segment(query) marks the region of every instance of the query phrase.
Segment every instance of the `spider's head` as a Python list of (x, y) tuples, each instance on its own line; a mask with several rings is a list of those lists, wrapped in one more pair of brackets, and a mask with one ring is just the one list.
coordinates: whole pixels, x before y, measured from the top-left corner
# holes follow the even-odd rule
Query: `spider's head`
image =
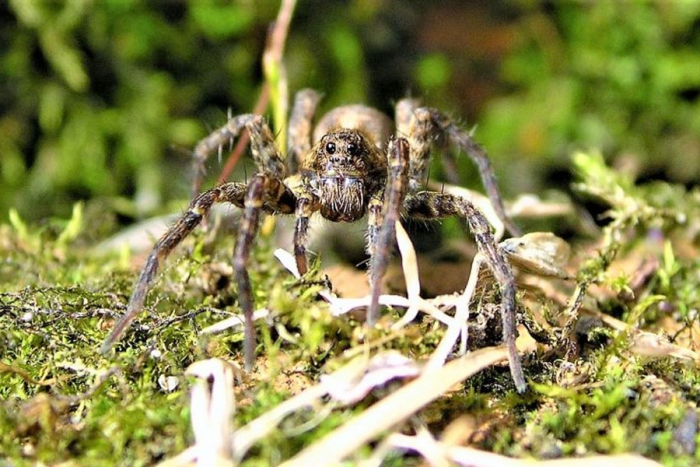
[(364, 216), (368, 200), (377, 188), (383, 186), (386, 176), (386, 160), (379, 151), (360, 131), (353, 129), (338, 129), (325, 134), (314, 147), (303, 165), (302, 170), (311, 181), (321, 204), (320, 214), (328, 220), (353, 222)]

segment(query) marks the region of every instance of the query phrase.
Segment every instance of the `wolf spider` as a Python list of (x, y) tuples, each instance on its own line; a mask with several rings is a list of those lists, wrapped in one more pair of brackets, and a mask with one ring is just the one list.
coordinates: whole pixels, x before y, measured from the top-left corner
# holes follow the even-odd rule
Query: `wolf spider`
[(246, 367), (252, 368), (255, 352), (255, 335), (252, 316), (254, 304), (247, 266), (262, 211), (269, 214), (294, 214), (296, 221), (294, 233), (294, 254), (299, 274), (307, 272), (307, 247), (310, 216), (317, 211), (324, 218), (334, 222), (354, 222), (368, 215), (367, 252), (370, 257), (371, 300), (367, 317), (368, 324), (375, 324), (379, 306), (380, 280), (386, 269), (395, 232), (395, 223), (401, 215), (427, 221), (455, 215), (467, 224), (500, 289), (502, 301), (503, 338), (508, 350), (510, 370), (518, 391), (523, 392), (526, 386), (515, 344), (516, 330), (515, 282), (511, 268), (501, 252), (484, 215), (468, 200), (452, 194), (418, 190), (426, 178), (431, 146), (435, 137), (442, 136), (458, 148), (468, 153), (477, 164), (491, 202), (504, 224), (513, 235), (518, 235), (517, 229), (506, 216), (487, 155), (471, 136), (438, 110), (419, 106), (415, 99), (404, 99), (398, 102), (395, 111), (396, 128), (387, 116), (375, 109), (360, 105), (341, 106), (324, 115), (315, 127), (312, 146), (312, 122), (320, 96), (314, 90), (303, 90), (297, 94), (289, 122), (290, 142), (288, 146), (290, 165), (299, 168), (292, 175), (266, 121), (259, 115), (245, 114), (230, 118), (226, 124), (199, 142), (194, 151), (195, 177), (194, 186), (198, 193), (202, 181), (204, 164), (208, 156), (238, 136), (245, 127), (250, 136), (252, 154), (259, 170), (248, 182), (228, 182), (205, 191), (194, 198), (187, 211), (156, 243), (138, 279), (126, 311), (102, 346), (102, 352), (108, 351), (142, 309), (146, 295), (162, 261), (205, 217), (215, 203), (229, 203), (244, 210), (232, 259), (239, 301), (244, 317), (244, 351)]

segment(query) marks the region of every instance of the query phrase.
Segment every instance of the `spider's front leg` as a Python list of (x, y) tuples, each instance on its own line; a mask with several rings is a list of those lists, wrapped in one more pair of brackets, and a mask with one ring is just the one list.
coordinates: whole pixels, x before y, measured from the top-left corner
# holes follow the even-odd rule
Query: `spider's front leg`
[(263, 210), (270, 213), (292, 213), (296, 205), (296, 197), (292, 190), (285, 185), (286, 168), (276, 147), (272, 133), (261, 116), (245, 115), (232, 118), (228, 126), (218, 130), (204, 140), (197, 147), (211, 145), (213, 141), (220, 141), (224, 134), (228, 138), (240, 131), (240, 127), (245, 126), (250, 134), (252, 153), (260, 171), (248, 185), (241, 183), (227, 183), (206, 191), (193, 200), (187, 212), (158, 241), (151, 252), (136, 284), (125, 313), (101, 347), (102, 353), (106, 352), (117, 342), (133, 320), (142, 310), (146, 296), (163, 260), (186, 238), (209, 212), (213, 204), (226, 202), (245, 209), (234, 255), (234, 269), (239, 289), (239, 302), (245, 317), (245, 360), (247, 368), (251, 368), (254, 358), (255, 336), (252, 323), (253, 307), (252, 292), (246, 266), (253, 240), (257, 232), (260, 214)]
[(187, 211), (158, 241), (149, 255), (145, 265), (137, 281), (127, 307), (127, 311), (116, 324), (109, 336), (105, 340), (100, 349), (102, 353), (108, 352), (114, 344), (118, 341), (134, 319), (142, 310), (146, 296), (161, 264), (173, 250), (179, 244), (197, 227), (210, 210), (213, 204), (227, 202), (243, 208), (246, 189), (246, 185), (242, 183), (228, 183), (202, 193), (192, 201)]
[(233, 267), (238, 288), (239, 304), (244, 316), (244, 356), (246, 369), (251, 370), (254, 362), (256, 341), (253, 320), (254, 303), (252, 289), (248, 272), (248, 262), (254, 239), (257, 235), (261, 211), (265, 210), (272, 213), (288, 214), (293, 212), (297, 202), (296, 197), (290, 188), (283, 181), (286, 174), (286, 167), (275, 143), (274, 136), (262, 117), (255, 116), (246, 125), (251, 138), (251, 151), (260, 171), (249, 183), (244, 203), (244, 211), (239, 230), (234, 252)]
[(503, 326), (503, 339), (507, 349), (510, 371), (516, 387), (519, 392), (524, 392), (527, 387), (524, 377), (520, 360), (515, 343), (517, 333), (516, 328), (516, 285), (514, 275), (509, 264), (500, 250), (492, 232), (491, 227), (485, 217), (472, 203), (465, 199), (451, 194), (432, 192), (420, 192), (405, 199), (404, 208), (409, 217), (426, 220), (433, 220), (449, 216), (456, 216), (466, 222), (475, 238), (479, 251), (484, 257), (488, 266), (500, 288), (502, 300), (501, 307)]
[(260, 215), (265, 207), (270, 211), (290, 213), (297, 200), (289, 188), (281, 181), (267, 174), (263, 173), (255, 176), (249, 183), (244, 203), (244, 211), (239, 228), (238, 235), (234, 252), (233, 267), (238, 289), (239, 304), (244, 316), (244, 356), (246, 369), (250, 371), (254, 363), (256, 339), (253, 320), (254, 304), (252, 288), (248, 271), (248, 263), (254, 240), (258, 232)]
[[(289, 123), (288, 156), (290, 165), (294, 166), (295, 172), (304, 162), (304, 158), (312, 151), (312, 140), (313, 120), (320, 97), (318, 93), (311, 89), (304, 89), (296, 93)], [(294, 235), (294, 252), (298, 273), (303, 276), (308, 270), (308, 262), (306, 251), (309, 239), (309, 220), (312, 213), (318, 209), (318, 200), (298, 178), (299, 183), (295, 190), (297, 197), (295, 213), (296, 220)]]
[(371, 299), (369, 308), (367, 312), (367, 323), (373, 325), (377, 320), (379, 308), (379, 295), (381, 294), (382, 280), (388, 264), (396, 232), (396, 225), (408, 188), (408, 173), (409, 151), (408, 142), (403, 138), (398, 138), (389, 142), (387, 150), (389, 165), (387, 183), (383, 193), (377, 193), (370, 199), (368, 208), (369, 216), (367, 235), (367, 252), (371, 258), (369, 277)]
[(317, 198), (302, 187), (300, 187), (297, 194), (297, 201), (295, 215), (296, 218), (294, 236), (293, 240), (294, 246), (294, 254), (298, 273), (303, 276), (308, 270), (307, 248), (309, 240), (309, 220), (312, 213), (318, 210), (317, 204), (318, 202)]

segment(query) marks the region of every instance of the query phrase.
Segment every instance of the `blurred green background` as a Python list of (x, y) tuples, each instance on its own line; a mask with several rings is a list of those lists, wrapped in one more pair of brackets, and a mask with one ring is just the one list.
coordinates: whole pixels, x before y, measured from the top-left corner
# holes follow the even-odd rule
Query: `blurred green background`
[[(313, 87), (324, 93), (323, 110), (342, 103), (367, 102), (390, 113), (395, 100), (411, 94), (460, 118), (467, 128), (477, 125), (476, 137), (490, 152), (505, 196), (552, 187), (566, 188), (570, 153), (577, 148), (599, 148), (616, 167), (643, 178), (663, 178), (692, 185), (700, 176), (700, 2), (688, 0), (648, 2), (608, 1), (579, 3), (526, 1), (493, 2), (380, 0), (299, 1), (292, 22), (285, 55), (291, 93), (303, 87)], [(190, 192), (190, 151), (197, 140), (225, 122), (227, 113), (249, 113), (256, 103), (262, 83), (261, 59), (268, 27), (278, 13), (279, 1), (257, 0), (196, 1), (76, 0), (37, 2), (14, 0), (0, 3), (0, 215), (4, 222), (11, 207), (27, 220), (69, 216), (72, 204), (81, 199), (101, 200), (102, 206), (119, 213), (123, 222), (173, 209), (173, 199), (181, 209)], [(210, 184), (223, 164), (213, 157), (209, 164)], [(475, 178), (475, 169), (465, 160), (463, 179)]]

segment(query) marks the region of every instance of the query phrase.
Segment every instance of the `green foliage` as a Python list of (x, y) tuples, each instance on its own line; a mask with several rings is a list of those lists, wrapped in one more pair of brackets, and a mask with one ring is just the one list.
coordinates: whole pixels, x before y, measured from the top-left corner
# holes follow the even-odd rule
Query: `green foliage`
[[(550, 164), (565, 165), (570, 148), (595, 147), (610, 156), (631, 158), (639, 171), (654, 175), (663, 172), (674, 179), (682, 181), (697, 180), (700, 175), (700, 111), (700, 35), (696, 26), (700, 15), (700, 4), (696, 2), (631, 2), (599, 1), (595, 2), (553, 2), (545, 9), (541, 2), (521, 2), (524, 14), (517, 21), (514, 30), (516, 47), (502, 64), (502, 79), (514, 89), (507, 97), (500, 97), (489, 103), (480, 124), (479, 137), (492, 154), (508, 154), (512, 157), (540, 161), (531, 168), (535, 180), (523, 180), (529, 186), (536, 185), (537, 176)], [(542, 159), (550, 159), (544, 166)]]
[[(230, 258), (231, 243), (218, 242), (216, 253), (209, 255), (198, 237), (192, 238), (196, 259), (176, 261), (161, 274), (156, 288), (157, 300), (129, 332), (129, 346), (120, 346), (118, 355), (104, 356), (97, 351), (107, 329), (124, 307), (133, 285), (132, 269), (124, 270), (120, 254), (97, 254), (80, 247), (83, 231), (95, 220), (88, 216), (94, 210), (76, 205), (72, 219), (58, 222), (55, 227), (41, 229), (28, 225), (14, 212), (11, 225), (0, 225), (0, 251), (4, 258), (0, 272), (0, 324), (0, 454), (0, 458), (17, 459), (24, 457), (49, 464), (71, 459), (81, 465), (148, 465), (184, 450), (192, 441), (189, 425), (188, 384), (183, 372), (191, 362), (210, 356), (231, 357), (231, 352), (241, 353), (242, 335), (233, 331), (215, 336), (199, 336), (197, 331), (229, 314), (216, 306), (229, 299), (226, 294), (202, 300), (203, 290), (210, 286), (205, 278), (217, 270), (215, 265)], [(315, 296), (318, 287), (304, 287), (280, 281), (280, 267), (274, 264), (270, 250), (262, 245), (257, 253), (260, 267), (252, 274), (259, 300), (272, 303), (279, 312), (277, 329), (266, 335), (272, 346), (284, 346), (284, 354), (299, 360), (317, 356), (319, 345), (337, 330), (326, 308), (321, 310)], [(325, 420), (324, 430), (286, 438), (284, 428), (258, 447), (261, 458), (288, 457), (311, 439), (315, 439), (347, 418), (342, 413)], [(273, 380), (260, 382), (253, 405), (238, 408), (238, 417), (242, 424), (283, 401), (286, 391), (267, 384)], [(158, 379), (175, 376), (180, 382), (175, 390), (164, 390)], [(288, 422), (293, 423), (314, 420), (313, 412)], [(271, 361), (270, 370), (279, 374), (287, 369)], [(293, 334), (297, 336), (292, 342), (283, 338)], [(274, 358), (273, 348), (264, 358)]]
[[(196, 141), (224, 121), (227, 109), (236, 114), (252, 110), (262, 83), (262, 57), (268, 24), (273, 20), (280, 2), (239, 0), (228, 2), (209, 1), (156, 4), (125, 1), (36, 3), (16, 0), (0, 7), (5, 26), (1, 34), (7, 45), (0, 54), (0, 103), (5, 110), (0, 120), (0, 213), (14, 207), (27, 220), (53, 215), (67, 216), (75, 201), (99, 196), (126, 217), (143, 216), (164, 208), (163, 200), (186, 198), (190, 150)], [(697, 91), (700, 86), (700, 38), (693, 26), (700, 15), (697, 2), (656, 3), (603, 1), (591, 3), (555, 3), (546, 8), (539, 2), (517, 2), (501, 13), (509, 39), (498, 82), (490, 83), (497, 97), (486, 104), (484, 116), (467, 124), (478, 124), (477, 139), (489, 149), (507, 194), (537, 187), (551, 165), (563, 166), (571, 147), (597, 147), (607, 156), (631, 158), (638, 170), (654, 175), (660, 172), (687, 182), (700, 176), (700, 126)], [(462, 82), (457, 57), (442, 43), (441, 48), (424, 41), (437, 31), (452, 36), (457, 44), (462, 30), (429, 31), (436, 23), (422, 23), (428, 7), (401, 0), (390, 2), (324, 2), (323, 6), (301, 2), (297, 7), (285, 54), (290, 93), (308, 85), (324, 92), (323, 110), (347, 102), (368, 102), (388, 111), (395, 100), (410, 93), (459, 116), (471, 105), (463, 100), (470, 82)], [(449, 5), (438, 2), (430, 8), (450, 15)], [(460, 172), (474, 174), (468, 162), (460, 161)], [(488, 50), (490, 35), (473, 45)], [(477, 58), (483, 50), (464, 50)], [(215, 173), (220, 167), (212, 161), (210, 168)], [(479, 62), (472, 65), (478, 75)]]
[[(77, 0), (57, 3), (11, 2), (2, 15), (15, 17), (2, 32), (9, 44), (0, 57), (3, 106), (8, 109), (0, 120), (0, 177), (3, 187), (0, 212), (14, 206), (24, 216), (35, 219), (54, 213), (66, 214), (76, 199), (105, 196), (128, 215), (144, 214), (161, 207), (161, 198), (185, 191), (189, 149), (213, 125), (221, 124), (226, 107), (249, 108), (256, 97), (258, 61), (265, 38), (251, 33), (256, 27), (264, 29), (276, 13), (276, 2), (236, 2), (221, 6), (215, 2), (144, 4), (137, 2), (89, 2)], [(133, 199), (132, 205), (117, 201), (125, 195)], [(164, 183), (171, 179), (183, 181), (182, 185)]]
[(447, 91), (451, 77), (451, 66), (446, 56), (438, 53), (433, 53), (423, 57), (417, 62), (415, 73), (417, 83), (423, 91), (433, 99), (440, 101), (444, 101), (448, 100)]

